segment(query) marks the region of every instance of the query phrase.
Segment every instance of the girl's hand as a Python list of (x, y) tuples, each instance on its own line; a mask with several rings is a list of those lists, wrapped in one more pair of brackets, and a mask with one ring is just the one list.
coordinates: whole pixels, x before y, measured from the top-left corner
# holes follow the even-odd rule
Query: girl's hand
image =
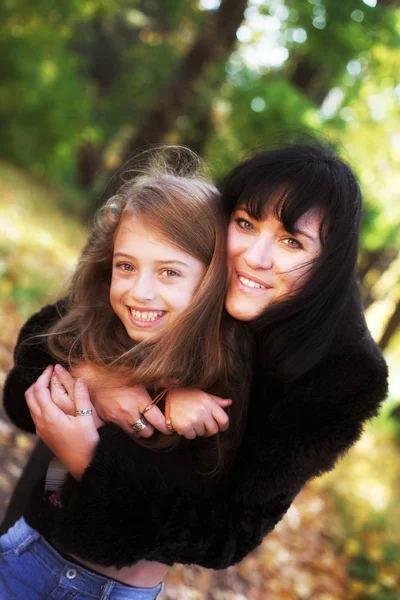
[[(56, 364), (53, 371), (50, 382), (50, 393), (53, 401), (64, 413), (74, 417), (76, 416), (76, 408), (74, 399), (76, 379), (65, 369), (60, 365)], [(101, 427), (104, 423), (95, 410), (92, 414), (97, 428)]]
[[(200, 390), (173, 388), (169, 393), (171, 404), (171, 420), (174, 430), (179, 434), (188, 439), (193, 439), (197, 436), (209, 437), (221, 431), (226, 431), (229, 426), (229, 418), (224, 409), (230, 406), (233, 400), (228, 399), (223, 399)], [(146, 417), (151, 416), (152, 408), (146, 415)]]
[(140, 418), (143, 411), (152, 401), (145, 387), (138, 385), (133, 387), (127, 385), (126, 380), (116, 377), (105, 379), (104, 372), (93, 365), (86, 363), (79, 363), (74, 369), (74, 374), (85, 380), (89, 387), (91, 398), (96, 407), (97, 413), (103, 421), (110, 421), (116, 423), (128, 434), (148, 438), (152, 436), (155, 428), (166, 435), (171, 435), (166, 426), (164, 415), (157, 406), (153, 406), (145, 415), (148, 422), (147, 428), (136, 434), (131, 425)]
[(95, 421), (96, 411), (91, 403), (86, 385), (78, 379), (74, 386), (74, 396), (75, 410), (82, 409), (89, 409), (93, 413), (85, 416), (71, 416), (64, 413), (52, 400), (49, 388), (53, 367), (49, 366), (38, 379), (25, 393), (26, 400), (36, 427), (37, 434), (61, 461), (67, 469), (76, 479), (80, 478), (92, 459), (99, 437)]
[(52, 400), (64, 413), (72, 416), (76, 416), (76, 409), (74, 399), (74, 393), (75, 379), (71, 376), (69, 372), (59, 365), (56, 365), (53, 370), (50, 381), (50, 392)]

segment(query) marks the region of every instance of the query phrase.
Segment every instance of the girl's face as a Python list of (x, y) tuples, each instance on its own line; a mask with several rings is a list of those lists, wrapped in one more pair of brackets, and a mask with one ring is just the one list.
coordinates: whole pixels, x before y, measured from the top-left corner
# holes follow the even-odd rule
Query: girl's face
[(122, 220), (116, 235), (114, 246), (112, 277), (110, 292), (110, 301), (112, 308), (123, 324), (130, 338), (139, 342), (158, 334), (189, 306), (198, 287), (204, 276), (206, 268), (201, 261), (160, 237), (160, 233), (139, 222), (128, 217)]
[(303, 284), (312, 266), (310, 262), (318, 257), (322, 250), (319, 234), (321, 217), (313, 211), (304, 214), (296, 224), (296, 235), (290, 234), (284, 229), (283, 224), (270, 212), (260, 221), (251, 218), (245, 209), (238, 209), (233, 215), (228, 230), (228, 257), (229, 275), (228, 290), (225, 303), (227, 311), (236, 319), (246, 321), (256, 318), (272, 303), (280, 300), (294, 292)]

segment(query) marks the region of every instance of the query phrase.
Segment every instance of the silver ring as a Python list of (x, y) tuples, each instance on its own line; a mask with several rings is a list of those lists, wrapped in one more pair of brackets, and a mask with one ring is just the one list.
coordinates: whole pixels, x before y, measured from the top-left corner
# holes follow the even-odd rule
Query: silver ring
[(83, 416), (92, 415), (92, 409), (79, 409), (77, 410), (76, 411), (76, 415), (79, 416)]
[(143, 430), (143, 429), (147, 427), (148, 423), (147, 419), (143, 416), (141, 416), (138, 420), (131, 424), (131, 426), (135, 432), (139, 432)]

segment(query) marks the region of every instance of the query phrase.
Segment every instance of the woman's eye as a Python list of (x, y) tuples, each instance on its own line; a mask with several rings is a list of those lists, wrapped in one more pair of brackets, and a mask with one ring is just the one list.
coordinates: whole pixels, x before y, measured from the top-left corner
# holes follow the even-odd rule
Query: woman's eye
[(171, 277), (178, 276), (181, 274), (176, 271), (171, 269), (166, 269), (162, 271), (162, 274), (166, 277)]
[(283, 241), (292, 249), (301, 249), (302, 247), (301, 243), (297, 240), (294, 238), (288, 237), (290, 238), (285, 238)]
[(240, 228), (247, 231), (254, 229), (251, 223), (245, 219), (241, 218), (235, 218), (236, 222), (239, 227)]

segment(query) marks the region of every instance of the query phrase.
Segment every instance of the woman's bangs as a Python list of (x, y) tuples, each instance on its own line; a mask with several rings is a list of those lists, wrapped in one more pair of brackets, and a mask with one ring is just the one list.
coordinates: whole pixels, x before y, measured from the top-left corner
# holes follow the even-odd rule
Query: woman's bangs
[(238, 207), (243, 208), (249, 215), (253, 219), (260, 221), (266, 218), (268, 213), (272, 213), (278, 220), (282, 222), (286, 230), (291, 233), (295, 233), (295, 226), (298, 220), (306, 213), (316, 207), (320, 210), (321, 206), (321, 197), (326, 197), (327, 190), (323, 190), (308, 181), (305, 177), (285, 181), (277, 180), (262, 181), (251, 190), (245, 189), (241, 195), (238, 202)]
[(294, 182), (294, 184), (290, 184), (281, 189), (279, 195), (276, 199), (274, 206), (274, 216), (283, 223), (285, 230), (294, 235), (296, 228), (296, 224), (302, 216), (317, 206), (319, 211), (321, 210), (321, 199), (319, 195), (305, 183)]
[(261, 181), (251, 189), (247, 185), (238, 199), (237, 207), (245, 210), (251, 218), (258, 221), (263, 220), (270, 211), (275, 211), (276, 200), (282, 193), (282, 183), (271, 180), (267, 181)]

